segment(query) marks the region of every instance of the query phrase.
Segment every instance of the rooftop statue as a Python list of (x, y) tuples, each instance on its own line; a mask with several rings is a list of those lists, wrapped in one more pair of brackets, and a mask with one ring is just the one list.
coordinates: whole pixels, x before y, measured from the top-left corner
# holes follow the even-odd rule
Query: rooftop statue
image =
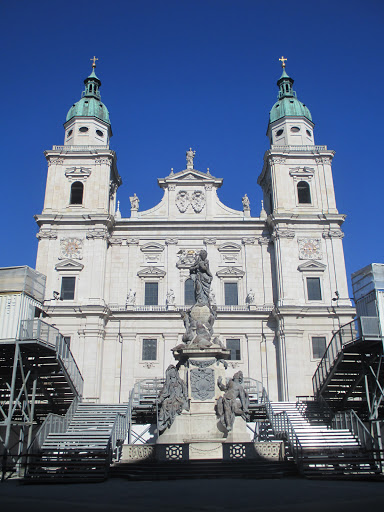
[(187, 165), (187, 169), (193, 169), (194, 167), (193, 159), (194, 159), (196, 152), (197, 151), (193, 151), (191, 147), (186, 153)]

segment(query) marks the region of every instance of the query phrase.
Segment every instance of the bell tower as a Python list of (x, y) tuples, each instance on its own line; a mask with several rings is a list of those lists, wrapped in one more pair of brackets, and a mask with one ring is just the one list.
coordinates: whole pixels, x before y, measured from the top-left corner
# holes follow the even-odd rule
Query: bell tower
[(267, 216), (266, 223), (271, 235), (273, 246), (272, 273), (273, 277), (274, 313), (277, 324), (276, 332), (280, 354), (281, 386), (280, 395), (283, 400), (293, 396), (296, 391), (287, 389), (288, 376), (293, 367), (297, 367), (292, 347), (302, 346), (307, 351), (312, 339), (321, 338), (326, 344), (330, 339), (331, 333), (350, 320), (354, 312), (349, 299), (342, 241), (344, 235), (341, 228), (346, 217), (337, 211), (332, 174), (332, 162), (335, 152), (324, 145), (315, 145), (314, 124), (309, 108), (299, 100), (293, 88), (294, 81), (287, 73), (285, 67), (286, 58), (282, 57), (282, 74), (278, 81), (278, 97), (270, 112), (267, 133), (271, 147), (265, 152), (263, 169), (257, 181), (262, 188)]

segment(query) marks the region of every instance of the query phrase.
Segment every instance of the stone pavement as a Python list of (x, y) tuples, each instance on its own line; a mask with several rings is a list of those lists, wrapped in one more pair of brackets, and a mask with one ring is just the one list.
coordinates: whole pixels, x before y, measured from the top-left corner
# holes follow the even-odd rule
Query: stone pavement
[(30, 512), (85, 512), (112, 511), (169, 512), (175, 511), (190, 512), (194, 511), (209, 512), (273, 512), (277, 511), (314, 512), (354, 512), (367, 510), (384, 502), (384, 483), (364, 481), (317, 481), (298, 478), (250, 480), (221, 479), (142, 482), (131, 482), (120, 479), (111, 479), (103, 483), (96, 484), (22, 485), (16, 480), (0, 483), (0, 498), (1, 510), (5, 512), (21, 511)]

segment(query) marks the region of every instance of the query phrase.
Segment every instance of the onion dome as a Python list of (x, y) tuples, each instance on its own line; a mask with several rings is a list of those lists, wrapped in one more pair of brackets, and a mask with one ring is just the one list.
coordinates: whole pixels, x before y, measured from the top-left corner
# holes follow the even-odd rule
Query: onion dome
[(110, 124), (109, 113), (107, 108), (101, 101), (100, 90), (101, 82), (95, 73), (95, 64), (93, 64), (93, 68), (91, 74), (84, 80), (85, 88), (82, 94), (82, 98), (69, 109), (66, 119), (67, 122), (74, 117), (95, 117), (103, 121), (108, 124)]
[(285, 65), (283, 68), (283, 72), (280, 78), (277, 82), (279, 88), (278, 101), (275, 103), (270, 112), (269, 123), (272, 123), (277, 120), (284, 117), (304, 117), (312, 122), (311, 114), (308, 108), (301, 102), (297, 98), (296, 93), (292, 88), (294, 81), (291, 77), (288, 76), (285, 70)]

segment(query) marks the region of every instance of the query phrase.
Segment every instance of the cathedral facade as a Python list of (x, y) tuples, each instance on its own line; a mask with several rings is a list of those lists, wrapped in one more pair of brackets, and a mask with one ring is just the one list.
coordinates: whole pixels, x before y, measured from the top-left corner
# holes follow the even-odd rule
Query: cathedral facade
[(138, 380), (162, 378), (173, 359), (171, 349), (182, 342), (184, 328), (182, 313), (194, 304), (193, 287), (188, 271), (201, 249), (206, 249), (213, 278), (210, 301), (218, 309), (214, 332), (231, 352), (227, 376), (241, 369), (246, 377), (262, 381), (272, 400), (294, 400), (297, 395), (312, 395), (312, 376), (334, 332), (355, 316), (348, 295), (341, 226), (346, 217), (337, 211), (332, 176), (333, 151), (315, 144), (313, 123), (310, 112), (297, 98), (284, 67), (278, 83), (278, 99), (270, 113), (267, 135), (270, 142), (258, 180), (265, 196), (259, 217), (252, 216), (247, 195), (243, 199), (243, 210), (230, 209), (219, 200), (216, 190), (224, 184), (222, 179), (194, 168), (194, 150), (186, 151), (186, 167), (157, 180), (164, 193), (162, 201), (149, 210), (141, 211), (138, 196), (131, 196), (131, 217), (122, 218), (115, 195), (122, 182), (116, 163), (116, 155), (109, 144), (112, 133), (108, 110), (101, 101), (99, 80), (94, 70), (85, 80), (85, 90), (80, 100), (70, 108), (65, 124), (64, 144), (45, 152), (48, 168), (43, 212), (36, 216), (39, 242), (36, 269), (47, 277), (44, 307), (49, 319), (67, 339), (84, 379), (84, 399), (90, 402), (126, 402), (133, 386)]

